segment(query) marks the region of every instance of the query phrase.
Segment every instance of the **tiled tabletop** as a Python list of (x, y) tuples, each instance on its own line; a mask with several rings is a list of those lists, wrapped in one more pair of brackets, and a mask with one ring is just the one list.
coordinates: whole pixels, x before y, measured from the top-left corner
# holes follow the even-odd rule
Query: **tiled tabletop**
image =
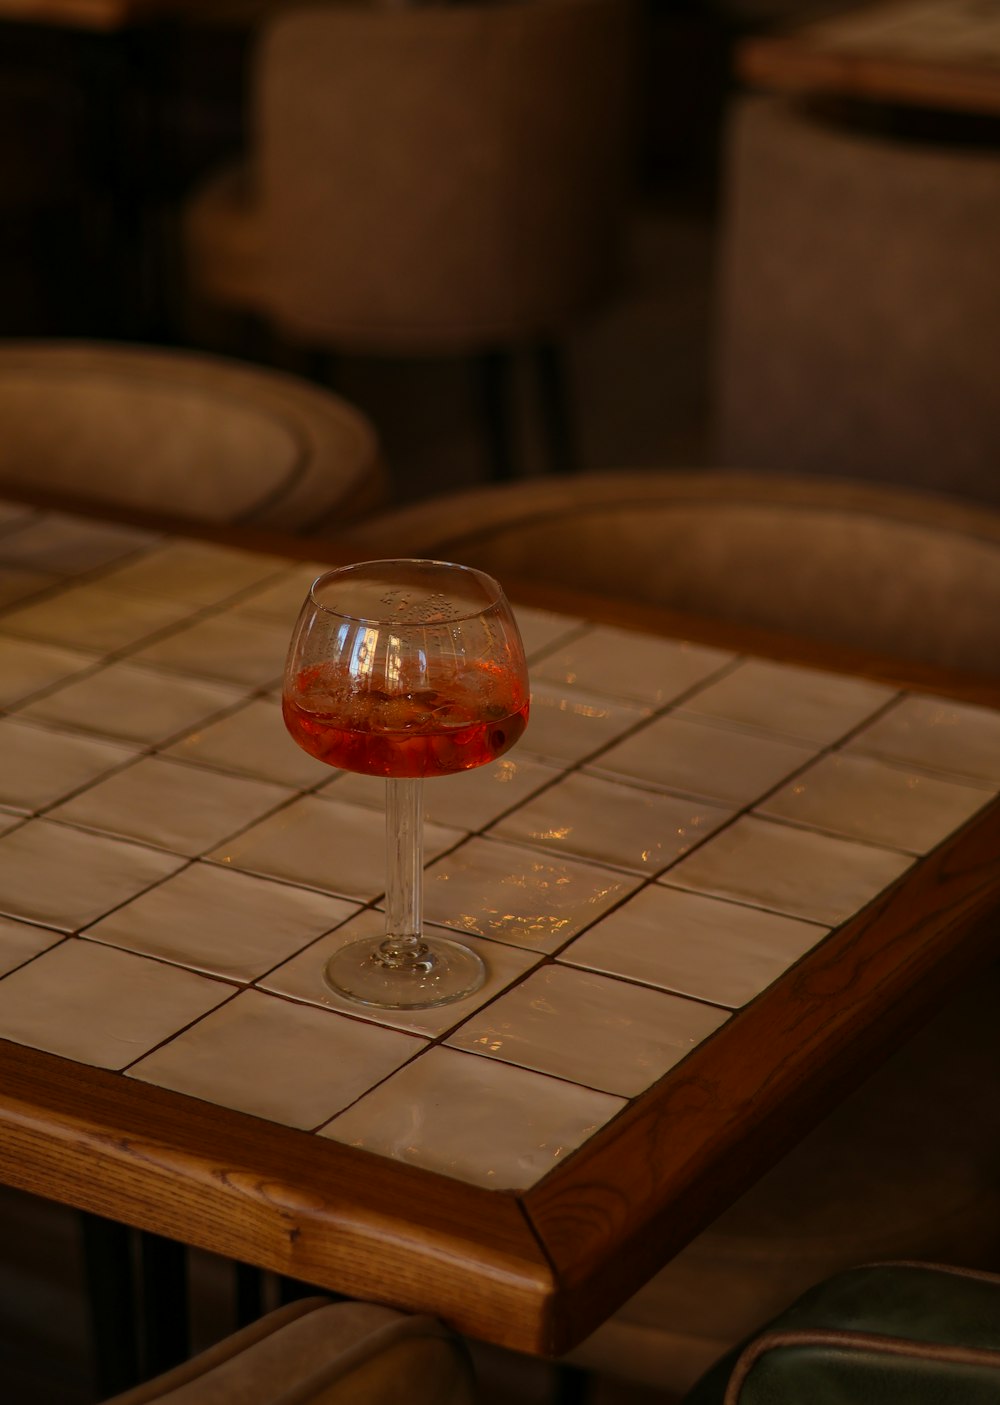
[(377, 780), (332, 771), (299, 751), (283, 730), (278, 696), (285, 648), (303, 593), (322, 565), (8, 505), (0, 524), (0, 1039), (444, 1176), (463, 1185), (520, 1194), (536, 1186), (827, 938), (995, 800), (1000, 784), (1000, 712), (863, 679), (641, 633), (528, 606), (517, 609), (532, 672), (532, 720), (519, 746), (492, 766), (426, 785), (426, 922), (460, 933), (487, 961), (486, 986), (463, 1002), (426, 1011), (382, 1011), (350, 1004), (324, 986), (322, 967), (339, 944), (380, 928), (384, 875), (383, 785)]

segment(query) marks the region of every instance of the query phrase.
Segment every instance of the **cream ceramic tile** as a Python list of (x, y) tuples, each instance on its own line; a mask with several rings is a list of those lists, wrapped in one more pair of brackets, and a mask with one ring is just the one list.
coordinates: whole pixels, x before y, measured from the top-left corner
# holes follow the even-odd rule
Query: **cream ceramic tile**
[(166, 964), (72, 937), (0, 981), (0, 1036), (87, 1064), (119, 1071), (160, 1042), (232, 995), (232, 987)]
[(185, 602), (191, 606), (208, 606), (227, 599), (250, 587), (275, 576), (284, 567), (281, 558), (198, 541), (181, 539), (167, 543), (136, 560), (117, 567), (103, 577), (102, 583), (108, 588), (154, 594)]
[(55, 513), (44, 513), (30, 519), (22, 526), (4, 534), (0, 542), (0, 559), (65, 577), (73, 576), (103, 566), (151, 546), (158, 540), (157, 535), (143, 530)]
[(767, 911), (669, 887), (656, 883), (638, 892), (624, 904), (568, 945), (558, 960), (619, 976), (734, 1009), (754, 998), (827, 934), (828, 928)]
[(59, 580), (58, 576), (13, 566), (0, 565), (0, 607), (28, 599), (38, 594)]
[(366, 909), (337, 930), (297, 955), (259, 982), (262, 988), (397, 1028), (434, 1037), (448, 1030), (520, 977), (537, 962), (538, 957), (515, 948), (464, 933), (457, 937), (446, 929), (425, 924), (425, 931), (460, 941), (476, 951), (486, 963), (487, 975), (483, 987), (465, 999), (432, 1009), (398, 1010), (364, 1007), (336, 994), (323, 979), (325, 965), (337, 950), (353, 940), (384, 937), (386, 916), (380, 910)]
[(446, 1048), (433, 1048), (387, 1080), (322, 1129), (321, 1135), (466, 1182), (497, 1190), (526, 1190), (615, 1116), (625, 1104), (619, 1098), (561, 1082), (536, 1073)]
[(646, 727), (612, 747), (593, 763), (591, 769), (738, 806), (752, 802), (813, 759), (815, 748), (673, 714), (655, 719)]
[(623, 1097), (636, 1097), (725, 1022), (729, 1014), (711, 1006), (668, 993), (622, 982), (601, 974), (548, 964), (471, 1018), (446, 1041), (451, 1046), (526, 1067)]
[(913, 860), (901, 854), (751, 816), (740, 819), (670, 870), (670, 884), (747, 903), (829, 926), (839, 925), (883, 891), (911, 866)]
[(0, 977), (22, 965), (64, 938), (62, 933), (0, 917)]
[(251, 982), (357, 912), (357, 906), (341, 899), (197, 862), (123, 906), (86, 930), (88, 937), (234, 981)]
[[(472, 832), (482, 828), (561, 774), (560, 769), (526, 755), (519, 747), (491, 764), (451, 776), (437, 777), (423, 787), (424, 813), (427, 820)], [(322, 791), (325, 795), (382, 810), (384, 803), (384, 788), (370, 777), (339, 771)]]
[(883, 707), (895, 696), (895, 690), (869, 681), (823, 671), (759, 659), (743, 660), (734, 670), (688, 699), (679, 711), (709, 717), (793, 739), (823, 745), (832, 743)]
[(579, 619), (536, 608), (516, 604), (512, 606), (529, 664), (543, 650), (548, 651), (563, 640), (581, 630), (584, 622)]
[(11, 706), (42, 690), (93, 666), (98, 656), (73, 649), (13, 638), (0, 635), (0, 706)]
[(158, 757), (148, 757), (51, 811), (53, 818), (160, 847), (192, 857), (220, 843), (287, 799), (291, 791), (265, 782), (230, 776)]
[(148, 744), (159, 743), (236, 704), (244, 694), (238, 689), (205, 680), (188, 679), (124, 662), (110, 664), (80, 680), (72, 681), (21, 709), (20, 716), (116, 738)]
[(202, 619), (165, 637), (137, 653), (133, 660), (193, 675), (256, 687), (274, 686), (280, 681), (289, 644), (289, 632), (279, 626), (227, 612)]
[[(385, 884), (385, 822), (383, 813), (321, 797), (305, 796), (210, 853), (211, 860), (239, 869), (367, 901), (383, 893)], [(460, 831), (424, 824), (425, 863), (457, 842), (462, 836)]]
[(649, 716), (649, 709), (633, 704), (621, 703), (565, 685), (532, 680), (529, 725), (518, 744), (517, 752), (570, 764), (576, 762), (598, 750)]
[(312, 1006), (293, 1003), (250, 989), (137, 1064), (130, 1072), (133, 1077), (285, 1125), (301, 1128), (316, 1127), (414, 1056), (424, 1045), (414, 1036), (359, 1022)]
[(916, 854), (927, 853), (991, 800), (990, 792), (863, 756), (839, 753), (823, 758), (761, 805), (758, 812), (805, 826)]
[(731, 817), (732, 809), (669, 795), (589, 774), (572, 774), (494, 825), (491, 834), (577, 857), (615, 865), (640, 873), (657, 873)]
[(38, 819), (0, 837), (0, 912), (70, 931), (85, 926), (182, 866), (177, 856)]
[(247, 615), (269, 621), (285, 630), (290, 636), (310, 587), (317, 577), (330, 568), (320, 562), (309, 562), (296, 565), (271, 583), (255, 591), (233, 608), (239, 616)]
[(1000, 784), (1000, 711), (923, 696), (910, 696), (902, 700), (848, 743), (845, 749), (917, 766), (966, 780), (994, 785)]
[[(282, 720), (280, 703), (273, 699), (255, 699), (229, 715), (198, 729), (169, 748), (165, 754), (229, 772), (253, 776), (298, 789), (308, 788), (331, 777), (331, 768), (307, 754), (292, 741)], [(384, 797), (384, 788), (375, 783), (374, 789), (380, 804)]]
[(502, 941), (540, 953), (552, 953), (639, 886), (638, 877), (497, 840), (475, 838), (430, 867), (425, 874), (424, 903), (425, 920)]
[(66, 733), (13, 718), (2, 718), (0, 722), (0, 804), (28, 812), (50, 805), (116, 768), (126, 764), (137, 754), (134, 748), (103, 740)]
[(128, 647), (166, 627), (175, 624), (189, 612), (189, 608), (181, 603), (157, 597), (126, 594), (109, 590), (98, 584), (82, 584), (70, 588), (56, 596), (17, 608), (3, 618), (0, 628), (6, 633), (98, 652), (110, 652)]
[(613, 697), (655, 706), (669, 702), (695, 685), (706, 680), (734, 658), (730, 653), (698, 645), (659, 638), (619, 628), (597, 625), (566, 646), (551, 653), (534, 666), (532, 681), (546, 680), (567, 684)]

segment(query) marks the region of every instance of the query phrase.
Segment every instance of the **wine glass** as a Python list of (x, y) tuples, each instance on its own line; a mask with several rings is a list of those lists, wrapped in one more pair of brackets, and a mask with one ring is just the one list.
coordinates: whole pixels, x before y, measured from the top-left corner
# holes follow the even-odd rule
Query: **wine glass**
[(290, 642), (283, 689), (283, 717), (294, 740), (314, 757), (342, 769), (386, 778), (386, 935), (345, 944), (327, 963), (324, 979), (338, 994), (367, 1005), (401, 1009), (429, 1008), (460, 999), (479, 988), (486, 976), (483, 960), (465, 944), (422, 933), (423, 778), (452, 774), (488, 763), (508, 750), (524, 732), (529, 712), (528, 678), (522, 642), (512, 611), (498, 582), (476, 569), (452, 563), (412, 558), (356, 563), (319, 576), (308, 592)]

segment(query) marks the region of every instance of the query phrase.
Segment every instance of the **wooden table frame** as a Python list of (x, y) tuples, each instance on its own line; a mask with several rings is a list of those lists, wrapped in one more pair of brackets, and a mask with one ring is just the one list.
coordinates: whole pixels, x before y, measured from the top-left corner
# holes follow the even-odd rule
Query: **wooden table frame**
[[(802, 1135), (996, 950), (994, 933), (981, 919), (1000, 903), (1000, 800), (994, 802), (732, 1018), (593, 1138), (524, 1194), (483, 1190), (336, 1143), (0, 1040), (0, 1181), (15, 1187), (345, 1294), (433, 1313), (473, 1337), (532, 1354), (560, 1355), (590, 1332)], [(513, 600), (856, 674), (984, 705), (1000, 706), (1000, 684), (652, 609), (508, 582)], [(309, 559), (339, 558), (326, 544), (183, 525), (184, 533)], [(163, 526), (162, 520), (117, 513), (117, 519)]]

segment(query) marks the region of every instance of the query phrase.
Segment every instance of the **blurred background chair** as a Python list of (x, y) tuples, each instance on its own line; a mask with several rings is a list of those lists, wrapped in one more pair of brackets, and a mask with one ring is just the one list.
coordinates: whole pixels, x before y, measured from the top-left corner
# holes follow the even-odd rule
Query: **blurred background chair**
[(387, 480), (374, 427), (360, 411), (326, 390), (280, 372), (191, 352), (95, 343), (11, 341), (0, 345), (0, 488), (53, 492), (101, 505), (118, 505), (217, 523), (234, 522), (292, 532), (319, 528), (328, 518), (338, 527), (385, 503)]
[(992, 673), (1000, 673), (1000, 512), (934, 495), (870, 484), (744, 473), (637, 470), (632, 472), (583, 474), (566, 481), (544, 479), (489, 486), (437, 497), (370, 519), (350, 535), (359, 553), (448, 556), (505, 577), (547, 582), (811, 637), (895, 656)]
[(797, 103), (784, 98), (742, 96), (730, 102), (721, 177), (715, 303), (713, 463), (742, 469), (842, 475), (945, 491), (1000, 504), (1000, 285), (996, 232), (1000, 224), (1000, 119), (975, 115), (890, 108), (878, 103)]
[(404, 1399), (410, 1405), (473, 1405), (473, 1376), (463, 1343), (434, 1319), (409, 1315), (375, 1304), (310, 1297), (278, 1309), (170, 1371), (117, 1396), (105, 1405), (252, 1405), (396, 1405)]
[(256, 316), (293, 347), (332, 353), (406, 357), (473, 356), (481, 368), (493, 476), (507, 477), (515, 470), (517, 428), (507, 411), (514, 354), (531, 353), (537, 364), (551, 468), (574, 467), (569, 404), (557, 346), (561, 334), (610, 295), (614, 284), (631, 174), (636, 16), (631, 0), (515, 0), (501, 5), (386, 7), (294, 4), (274, 11), (261, 25), (249, 87), (251, 146), (244, 165), (221, 170), (192, 195), (184, 219), (185, 260), (190, 289), (202, 301)]
[[(444, 556), (481, 567), (501, 577), (596, 589), (603, 595), (661, 605), (871, 651), (1000, 676), (1000, 513), (935, 496), (866, 484), (749, 474), (634, 472), (498, 485), (428, 501), (370, 520), (348, 539), (357, 553)], [(1000, 1226), (995, 1187), (1000, 1154), (1000, 1109), (992, 1093), (1000, 1068), (994, 1013), (1000, 993), (1000, 968), (955, 994), (946, 1006), (565, 1361), (601, 1375), (648, 1384), (676, 1399), (718, 1358), (822, 1277), (875, 1258), (919, 1256), (979, 1267), (1000, 1266)]]
[(932, 1263), (878, 1263), (838, 1275), (817, 1285), (761, 1330), (743, 1348), (718, 1364), (685, 1398), (684, 1405), (799, 1405), (806, 1401), (879, 1401), (881, 1405), (989, 1405), (1000, 1397), (1000, 1277)]

